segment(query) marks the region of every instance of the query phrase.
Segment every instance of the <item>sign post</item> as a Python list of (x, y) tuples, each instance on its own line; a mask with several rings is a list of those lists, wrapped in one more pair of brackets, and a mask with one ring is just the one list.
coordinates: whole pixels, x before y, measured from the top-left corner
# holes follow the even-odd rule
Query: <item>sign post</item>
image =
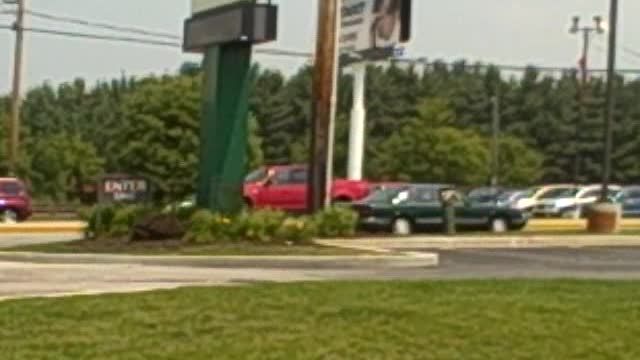
[(411, 0), (343, 0), (340, 43), (340, 50), (344, 60), (351, 63), (354, 80), (349, 145), (349, 151), (347, 173), (349, 180), (361, 180), (363, 176), (363, 168), (366, 132), (366, 112), (365, 99), (367, 62), (385, 60), (395, 55), (397, 45), (409, 41), (411, 32)]
[(193, 16), (185, 21), (184, 50), (188, 52), (199, 52), (204, 54), (203, 67), (204, 74), (203, 107), (201, 126), (201, 147), (197, 196), (198, 206), (226, 214), (232, 214), (241, 210), (243, 205), (243, 188), (246, 165), (249, 82), (252, 44), (275, 40), (277, 29), (277, 6), (269, 4), (257, 4), (253, 1), (245, 0), (192, 0)]

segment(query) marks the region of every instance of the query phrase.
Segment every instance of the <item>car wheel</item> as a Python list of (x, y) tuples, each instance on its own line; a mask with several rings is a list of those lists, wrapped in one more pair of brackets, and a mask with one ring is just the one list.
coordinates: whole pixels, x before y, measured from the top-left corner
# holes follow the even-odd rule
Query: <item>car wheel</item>
[(408, 219), (404, 218), (398, 218), (396, 219), (395, 219), (392, 225), (392, 230), (394, 235), (403, 236), (407, 236), (411, 235), (413, 231), (412, 226), (412, 224)]
[(495, 218), (491, 220), (490, 226), (490, 230), (494, 233), (504, 233), (508, 231), (508, 222), (503, 218)]
[(18, 216), (16, 212), (11, 209), (7, 209), (3, 211), (2, 216), (2, 222), (6, 224), (16, 224), (18, 221)]

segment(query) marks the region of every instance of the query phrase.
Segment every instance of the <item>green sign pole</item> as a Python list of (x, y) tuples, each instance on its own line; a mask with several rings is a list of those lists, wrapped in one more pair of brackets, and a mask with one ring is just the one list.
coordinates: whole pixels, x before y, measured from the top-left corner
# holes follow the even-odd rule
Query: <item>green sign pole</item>
[(206, 48), (203, 65), (204, 75), (203, 112), (201, 123), (201, 148), (197, 197), (198, 206), (224, 214), (233, 214), (241, 211), (243, 204), (243, 186), (246, 167), (248, 128), (249, 77), (251, 62), (251, 43), (233, 43)]

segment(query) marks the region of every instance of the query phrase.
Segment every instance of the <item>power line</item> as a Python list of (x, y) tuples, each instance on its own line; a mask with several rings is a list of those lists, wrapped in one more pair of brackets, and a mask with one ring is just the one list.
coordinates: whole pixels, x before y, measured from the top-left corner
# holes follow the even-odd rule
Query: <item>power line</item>
[(30, 14), (31, 16), (52, 21), (60, 22), (68, 24), (72, 24), (121, 32), (131, 33), (135, 34), (177, 40), (181, 40), (180, 36), (170, 33), (152, 30), (148, 30), (136, 27), (132, 27), (116, 25), (103, 22), (90, 21), (72, 17), (55, 15), (47, 13), (30, 10), (26, 10), (26, 13)]
[[(182, 44), (178, 42), (148, 39), (136, 37), (116, 36), (87, 33), (71, 31), (62, 31), (53, 29), (29, 27), (23, 29), (27, 32), (66, 37), (130, 43), (136, 44), (147, 45), (162, 46), (174, 48), (182, 48)], [(521, 72), (531, 68), (545, 72), (559, 72), (574, 71), (576, 68), (568, 67), (527, 65), (528, 66), (504, 64), (465, 64), (465, 67), (470, 68), (476, 67), (483, 68), (496, 68), (500, 70), (507, 71)], [(274, 56), (284, 56), (310, 59), (314, 56), (312, 52), (297, 51), (278, 49), (258, 49), (253, 50), (258, 54)], [(421, 58), (399, 58), (391, 60), (400, 63), (422, 64), (428, 66), (432, 66), (438, 64), (443, 64), (449, 66), (459, 65), (455, 63), (435, 62), (428, 62)], [(640, 74), (640, 69), (620, 69), (616, 72), (623, 74)], [(605, 73), (606, 69), (590, 69), (589, 73)], [(14, 26), (8, 25), (0, 25), (0, 29), (11, 30), (15, 30)]]
[[(182, 43), (176, 42), (141, 38), (139, 37), (133, 37), (106, 35), (87, 33), (72, 31), (65, 31), (52, 29), (32, 27), (26, 27), (23, 31), (34, 33), (57, 36), (76, 38), (97, 40), (132, 43), (136, 44), (162, 46), (174, 48), (182, 48)], [(314, 54), (305, 52), (279, 49), (255, 49), (255, 52), (264, 55), (283, 56), (296, 57), (311, 58)], [(0, 25), (0, 29), (11, 30), (15, 30), (14, 26), (8, 25)]]

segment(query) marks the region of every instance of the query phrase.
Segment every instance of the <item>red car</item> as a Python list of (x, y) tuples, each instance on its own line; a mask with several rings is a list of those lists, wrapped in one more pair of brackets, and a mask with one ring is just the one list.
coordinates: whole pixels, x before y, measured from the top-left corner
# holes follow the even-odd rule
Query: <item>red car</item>
[[(303, 211), (307, 209), (307, 186), (308, 174), (307, 167), (303, 165), (289, 165), (285, 166), (272, 166), (264, 167), (253, 172), (247, 176), (244, 188), (244, 197), (248, 206), (252, 208), (267, 208), (280, 209), (288, 211)], [(363, 181), (354, 181), (337, 179), (332, 183), (331, 194), (332, 199), (337, 202), (351, 202), (363, 199), (370, 194), (370, 183)]]
[(32, 214), (32, 202), (24, 184), (20, 180), (13, 178), (0, 178), (0, 218), (6, 223), (14, 223), (14, 222), (27, 220)]

